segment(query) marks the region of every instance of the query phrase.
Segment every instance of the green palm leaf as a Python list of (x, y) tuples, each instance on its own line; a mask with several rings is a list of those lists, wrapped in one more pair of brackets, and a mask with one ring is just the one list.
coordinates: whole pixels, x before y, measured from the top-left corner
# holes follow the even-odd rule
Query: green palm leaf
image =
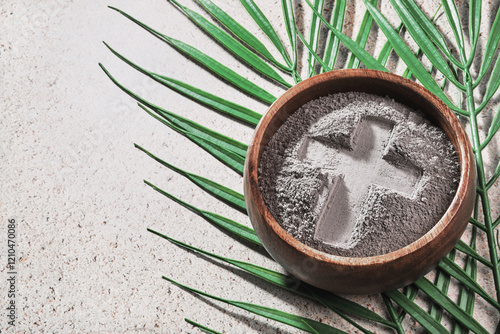
[[(231, 264), (273, 284), (316, 300), (335, 312), (362, 332), (369, 333), (353, 316), (394, 329), (399, 333), (404, 333), (403, 321), (406, 314), (410, 315), (429, 332), (447, 333), (441, 322), (443, 309), (454, 320), (453, 333), (463, 333), (469, 330), (480, 333), (487, 332), (472, 316), (477, 295), (500, 311), (500, 275), (494, 229), (500, 224), (500, 217), (493, 218), (489, 193), (500, 176), (500, 162), (492, 174), (485, 171), (482, 152), (490, 143), (500, 128), (500, 107), (491, 116), (492, 122), (484, 139), (480, 139), (477, 115), (490, 104), (500, 85), (500, 59), (496, 61), (487, 82), (483, 98), (479, 106), (475, 105), (474, 90), (490, 70), (500, 41), (500, 9), (496, 14), (482, 59), (476, 51), (480, 35), (481, 15), (481, 1), (471, 0), (468, 13), (470, 44), (466, 45), (457, 8), (453, 0), (443, 0), (442, 5), (461, 60), (455, 59), (448, 47), (444, 35), (412, 0), (389, 0), (403, 23), (395, 30), (375, 6), (376, 0), (364, 0), (367, 9), (355, 41), (342, 33), (346, 0), (336, 0), (330, 24), (322, 16), (324, 0), (306, 1), (313, 13), (308, 41), (298, 32), (292, 0), (282, 0), (281, 4), (291, 57), (264, 13), (252, 0), (240, 0), (247, 11), (283, 57), (287, 66), (280, 64), (256, 37), (209, 0), (197, 0), (226, 30), (221, 29), (200, 15), (172, 0), (198, 26), (244, 63), (271, 80), (289, 88), (289, 84), (272, 67), (291, 73), (296, 82), (300, 81), (298, 70), (297, 37), (307, 49), (307, 63), (305, 70), (309, 76), (313, 74), (316, 63), (321, 64), (321, 72), (333, 70), (341, 42), (350, 52), (346, 67), (358, 67), (361, 61), (367, 68), (389, 71), (384, 67), (393, 49), (407, 67), (405, 77), (413, 76), (424, 86), (440, 98), (459, 115), (468, 117), (478, 172), (478, 199), (474, 216), (469, 219), (473, 231), (470, 246), (461, 240), (454, 248), (466, 256), (464, 269), (455, 262), (455, 251), (440, 262), (434, 284), (424, 278), (405, 288), (403, 293), (394, 290), (381, 295), (390, 321), (362, 306), (346, 299), (297, 282), (294, 278), (253, 264), (223, 257), (192, 247), (151, 231), (182, 247)], [(140, 103), (141, 107), (160, 122), (194, 142), (232, 169), (242, 174), (246, 145), (150, 103), (118, 83), (101, 64), (102, 69), (117, 86)], [(274, 102), (275, 97), (196, 48), (158, 32), (120, 10), (112, 8), (203, 66), (212, 73), (254, 98), (269, 104)], [(261, 115), (246, 108), (175, 79), (151, 72), (133, 63), (110, 48), (115, 55), (132, 67), (165, 86), (203, 105), (253, 125), (257, 125)], [(341, 332), (332, 327), (309, 319), (262, 306), (216, 297), (165, 278), (183, 289), (228, 303), (259, 315), (285, 323), (312, 333)], [(244, 198), (241, 194), (203, 177), (190, 173), (162, 160), (141, 147), (135, 146), (161, 164), (183, 176), (211, 195), (240, 211), (245, 212)], [(261, 245), (253, 230), (228, 218), (195, 207), (145, 181), (153, 189), (197, 214), (227, 233), (257, 245)], [(388, 39), (376, 57), (363, 49), (374, 23)], [(494, 299), (477, 282), (477, 262), (482, 263), (485, 270), (491, 270), (497, 295)], [(487, 238), (490, 260), (477, 253), (475, 242), (478, 228), (483, 231)], [(400, 29), (407, 29), (420, 50), (414, 55), (399, 35)], [(459, 90), (458, 102), (465, 98), (467, 111), (452, 103), (448, 96), (450, 85)], [(462, 286), (458, 302), (453, 302), (447, 295), (448, 286), (457, 282)], [(419, 292), (431, 298), (430, 311), (426, 312), (414, 302)], [(472, 63), (482, 65), (474, 82), (470, 69)], [(441, 88), (433, 78), (436, 71), (446, 77)], [(432, 65), (430, 70), (426, 69), (418, 58), (423, 53)], [(321, 23), (328, 28), (326, 43), (320, 39)], [(190, 324), (209, 333), (217, 332), (187, 319)], [(477, 204), (481, 202), (484, 219), (477, 219)], [(322, 42), (325, 50), (322, 58), (317, 53)]]
[[(372, 27), (373, 19), (369, 12), (365, 11), (360, 27), (358, 34), (355, 41), (360, 47), (365, 48), (371, 28)], [(355, 55), (351, 53), (348, 57), (346, 68), (350, 69), (351, 68), (358, 68), (360, 64), (360, 60)], [(377, 0), (369, 0), (373, 5), (377, 5)]]
[(394, 30), (384, 16), (370, 3), (366, 0), (364, 0), (366, 6), (382, 31), (391, 43), (393, 48), (399, 56), (403, 59), (414, 75), (423, 85), (447, 104), (452, 110), (462, 115), (467, 115), (467, 113), (454, 105), (453, 104), (436, 83), (434, 79), (427, 71), (404, 42)]
[(170, 0), (174, 3), (196, 24), (207, 33), (215, 39), (228, 50), (261, 74), (281, 84), (287, 88), (292, 86), (287, 82), (271, 67), (254, 53), (249, 50), (231, 36), (207, 20), (202, 16), (186, 7), (174, 0)]
[[(323, 61), (329, 68), (333, 68), (335, 64), (339, 50), (340, 42), (339, 38), (330, 31), (328, 31), (327, 39), (325, 44), (325, 48)], [(335, 2), (331, 19), (330, 25), (339, 31), (342, 31), (342, 27), (344, 22), (344, 17), (346, 4), (346, 0), (337, 0)], [(317, 11), (313, 13), (314, 17), (318, 17), (316, 13), (320, 13)]]
[[(104, 43), (116, 56), (137, 70), (145, 74), (154, 80), (179, 93), (195, 101), (249, 124), (254, 126), (257, 125), (261, 117), (261, 115), (249, 109), (232, 102), (225, 100), (207, 92), (184, 83), (183, 82), (150, 72), (133, 63), (129, 60), (117, 52), (108, 45)], [(101, 67), (112, 81), (121, 89), (136, 100), (150, 106), (152, 105), (117, 82), (100, 63)]]
[(155, 160), (166, 167), (185, 177), (198, 186), (206, 192), (243, 213), (247, 214), (246, 206), (243, 195), (208, 179), (195, 174), (187, 172), (164, 161), (138, 145), (134, 144), (135, 147), (142, 151)]
[(211, 334), (223, 334), (219, 332), (218, 332), (207, 327), (199, 324), (193, 321), (186, 318), (184, 320), (188, 323), (196, 327), (205, 332)]
[(432, 333), (440, 333), (444, 334), (449, 333), (444, 327), (421, 308), (410, 300), (410, 299), (400, 292), (396, 290), (397, 291), (386, 292), (386, 295), (392, 299), (395, 302), (425, 328)]
[(199, 209), (196, 207), (185, 202), (165, 191), (157, 187), (148, 181), (144, 180), (145, 185), (146, 184), (161, 194), (186, 208), (203, 218), (212, 224), (222, 229), (227, 232), (235, 235), (238, 237), (257, 245), (262, 246), (254, 231), (250, 228), (246, 226), (224, 217), (211, 212)]
[(167, 43), (182, 54), (188, 56), (199, 64), (204, 67), (217, 76), (221, 78), (240, 90), (257, 99), (272, 105), (276, 98), (265, 90), (235, 72), (224, 65), (193, 47), (183, 42), (160, 33), (122, 11), (113, 7), (110, 7), (140, 26)]
[(200, 147), (202, 148), (220, 161), (241, 175), (243, 175), (244, 159), (241, 155), (222, 147), (214, 143), (210, 139), (206, 139), (199, 136), (190, 132), (186, 131), (181, 128), (158, 116), (150, 111), (143, 105), (139, 103), (139, 106), (151, 116), (159, 121), (168, 127), (189, 139)]
[(330, 333), (335, 334), (346, 333), (342, 331), (320, 322), (310, 319), (270, 308), (254, 304), (231, 300), (226, 299), (212, 295), (179, 283), (167, 277), (163, 276), (164, 279), (177, 286), (185, 290), (216, 300), (220, 301), (247, 311), (288, 325), (305, 331), (309, 333), (320, 334), (326, 334)]
[[(319, 38), (320, 33), (321, 29), (321, 22), (313, 12), (311, 20), (311, 26), (309, 38), (309, 44), (316, 54), (318, 48)], [(309, 54), (307, 58), (308, 65), (308, 73), (307, 77), (310, 77), (316, 74), (314, 69), (315, 65), (315, 61), (313, 55)], [(315, 10), (322, 13), (324, 5), (324, 0), (315, 0), (314, 4)]]
[(290, 69), (293, 69), (293, 64), (286, 52), (284, 47), (274, 29), (269, 21), (256, 4), (253, 0), (240, 0), (240, 1), (247, 11), (252, 17), (257, 24), (262, 30), (269, 38), (276, 48), (280, 53)]
[(209, 0), (197, 0), (208, 12), (232, 33), (258, 54), (269, 60), (272, 64), (281, 69), (290, 72), (292, 71), (289, 67), (283, 65), (276, 60), (262, 43), (252, 34), (235, 20), (230, 16)]
[(322, 17), (320, 13), (316, 11), (310, 1), (306, 0), (306, 3), (310, 6), (313, 11), (320, 19), (330, 30), (354, 55), (360, 59), (367, 68), (388, 72), (389, 72), (385, 67), (380, 64), (377, 60), (355, 42), (331, 25)]

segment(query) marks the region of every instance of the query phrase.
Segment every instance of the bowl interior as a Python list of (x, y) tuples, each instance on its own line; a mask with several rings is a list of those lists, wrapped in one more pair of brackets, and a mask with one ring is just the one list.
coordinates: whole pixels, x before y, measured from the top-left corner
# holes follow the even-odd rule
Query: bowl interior
[(347, 92), (354, 91), (389, 97), (397, 101), (423, 113), (436, 125), (442, 128), (452, 143), (457, 153), (461, 168), (461, 180), (455, 197), (444, 217), (451, 217), (455, 216), (458, 204), (461, 200), (460, 195), (470, 185), (468, 181), (471, 165), (471, 152), (467, 137), (455, 116), (443, 102), (420, 85), (398, 76), (383, 72), (368, 70), (341, 70), (322, 74), (311, 78), (297, 85), (289, 90), (274, 103), (259, 124), (247, 158), (257, 168), (252, 168), (249, 176), (252, 190), (258, 206), (270, 227), (277, 233), (289, 244), (296, 248), (306, 252), (311, 256), (335, 263), (357, 264), (361, 265), (379, 262), (389, 261), (414, 251), (424, 246), (444, 229), (449, 222), (449, 219), (442, 219), (425, 235), (411, 244), (392, 253), (366, 258), (352, 258), (330, 255), (304, 245), (286, 233), (271, 215), (265, 205), (262, 196), (258, 190), (258, 166), (264, 150), (268, 142), (288, 117), (304, 104), (319, 97), (341, 92)]

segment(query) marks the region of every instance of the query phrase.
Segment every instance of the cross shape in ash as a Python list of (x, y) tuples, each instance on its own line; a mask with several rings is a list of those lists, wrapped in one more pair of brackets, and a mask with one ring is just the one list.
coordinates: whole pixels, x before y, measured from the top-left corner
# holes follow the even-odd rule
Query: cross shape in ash
[(318, 167), (326, 177), (317, 199), (316, 203), (318, 215), (316, 223), (314, 238), (324, 243), (336, 246), (344, 245), (348, 242), (355, 227), (356, 221), (369, 193), (370, 188), (375, 186), (397, 192), (405, 197), (411, 198), (421, 174), (420, 170), (409, 163), (404, 165), (397, 164), (387, 159), (387, 154), (394, 124), (383, 120), (369, 118), (360, 120), (351, 135), (350, 146), (346, 148), (326, 142), (324, 138), (306, 137), (301, 145), (298, 156), (299, 160), (314, 167)]

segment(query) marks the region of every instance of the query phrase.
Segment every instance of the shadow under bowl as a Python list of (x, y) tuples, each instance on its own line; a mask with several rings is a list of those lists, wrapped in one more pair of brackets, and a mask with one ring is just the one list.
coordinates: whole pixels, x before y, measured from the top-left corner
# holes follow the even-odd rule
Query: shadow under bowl
[[(319, 288), (336, 293), (360, 293), (369, 294), (392, 290), (409, 284), (433, 269), (453, 248), (463, 233), (473, 209), (476, 191), (475, 161), (469, 140), (457, 118), (449, 108), (439, 99), (422, 86), (399, 76), (374, 70), (356, 69), (334, 71), (317, 75), (298, 84), (286, 92), (271, 106), (258, 125), (246, 155), (244, 175), (244, 193), (249, 216), (256, 233), (269, 254), (291, 274), (303, 281)], [(398, 102), (423, 113), (446, 133), (457, 154), (460, 166), (460, 180), (456, 194), (446, 212), (431, 230), (419, 239), (403, 248), (390, 253), (369, 257), (345, 257), (333, 255), (312, 248), (296, 240), (279, 225), (266, 206), (259, 188), (259, 178), (258, 171), (261, 158), (267, 144), (286, 119), (307, 102), (326, 95), (350, 91), (367, 93), (391, 98)]]

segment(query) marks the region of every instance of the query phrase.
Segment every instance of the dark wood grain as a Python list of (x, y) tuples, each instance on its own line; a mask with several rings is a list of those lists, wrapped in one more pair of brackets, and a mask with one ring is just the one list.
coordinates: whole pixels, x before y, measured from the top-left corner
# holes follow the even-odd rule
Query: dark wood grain
[[(456, 117), (444, 103), (423, 87), (400, 76), (372, 70), (356, 69), (358, 70), (342, 70), (325, 73), (299, 83), (284, 94), (272, 105), (257, 127), (245, 161), (244, 186), (246, 204), (253, 227), (269, 254), (290, 273), (300, 279), (314, 286), (337, 293), (375, 293), (395, 289), (411, 283), (435, 267), (443, 257), (451, 251), (463, 233), (473, 209), (476, 186), (475, 163), (471, 146), (467, 137)], [(364, 92), (389, 97), (424, 113), (447, 134), (457, 153), (461, 170), (461, 178), (456, 195), (447, 211), (436, 225), (421, 238), (409, 245), (394, 252), (378, 256), (362, 258), (353, 258), (330, 255), (307, 246), (292, 237), (275, 220), (265, 205), (258, 184), (258, 168), (264, 148), (277, 130), (291, 114), (304, 104), (321, 96), (346, 91)]]

